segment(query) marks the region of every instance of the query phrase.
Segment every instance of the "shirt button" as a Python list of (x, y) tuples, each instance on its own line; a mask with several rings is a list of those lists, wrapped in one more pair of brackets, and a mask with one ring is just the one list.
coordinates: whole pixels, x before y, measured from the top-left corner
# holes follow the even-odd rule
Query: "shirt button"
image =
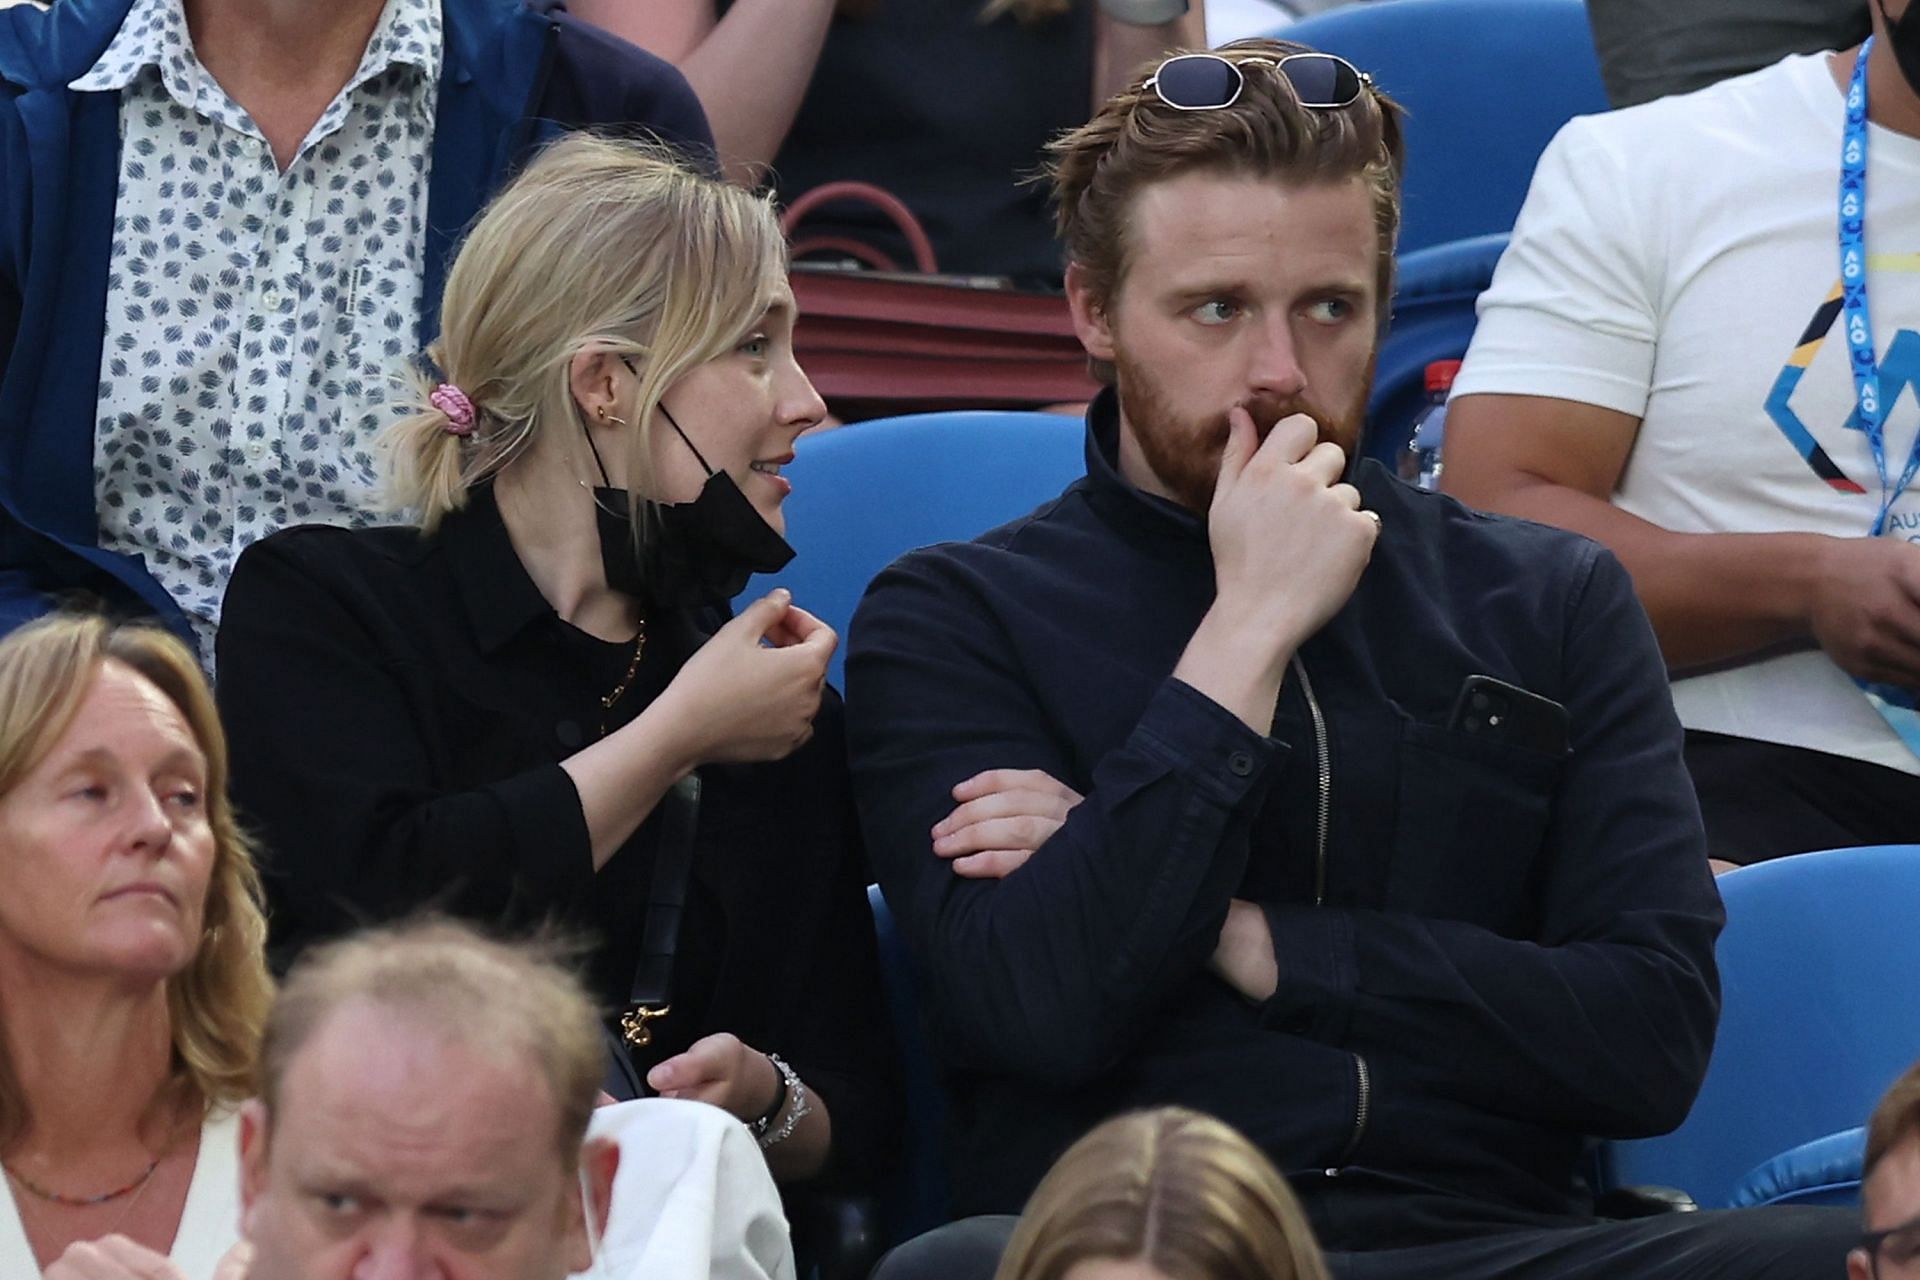
[(269, 312), (279, 312), (282, 308), (282, 294), (277, 284), (269, 283), (262, 289), (261, 298), (263, 308)]
[(1255, 761), (1249, 753), (1241, 751), (1236, 751), (1229, 756), (1227, 762), (1228, 769), (1234, 776), (1244, 778), (1248, 776), (1254, 771)]
[(555, 727), (556, 737), (561, 746), (570, 749), (578, 748), (583, 743), (584, 735), (579, 723), (572, 720), (561, 720)]
[(254, 461), (260, 461), (265, 455), (266, 451), (265, 444), (260, 441), (252, 441), (246, 447), (247, 456)]

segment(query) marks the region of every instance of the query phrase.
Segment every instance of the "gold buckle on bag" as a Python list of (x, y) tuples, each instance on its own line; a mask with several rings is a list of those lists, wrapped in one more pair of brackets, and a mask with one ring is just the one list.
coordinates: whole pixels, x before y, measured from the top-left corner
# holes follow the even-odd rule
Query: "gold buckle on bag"
[(654, 1007), (643, 1005), (636, 1005), (621, 1018), (620, 1024), (623, 1037), (629, 1045), (636, 1049), (645, 1047), (650, 1043), (652, 1035), (650, 1023), (654, 1020), (665, 1016), (671, 1012), (671, 1006)]

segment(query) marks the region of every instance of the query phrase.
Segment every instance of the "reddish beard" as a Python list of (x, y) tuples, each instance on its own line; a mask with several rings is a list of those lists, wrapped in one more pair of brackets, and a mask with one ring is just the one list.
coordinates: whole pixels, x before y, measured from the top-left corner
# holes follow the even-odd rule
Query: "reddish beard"
[[(1202, 515), (1209, 510), (1218, 476), (1220, 460), (1229, 433), (1228, 410), (1196, 421), (1174, 411), (1164, 383), (1116, 352), (1116, 385), (1123, 413), (1142, 456), (1153, 473), (1180, 505)], [(1304, 413), (1315, 422), (1319, 441), (1337, 445), (1351, 457), (1358, 443), (1375, 369), (1372, 356), (1351, 401), (1340, 411), (1331, 411), (1301, 395), (1283, 399), (1255, 398), (1238, 403), (1250, 413), (1259, 439), (1263, 442), (1279, 420)]]

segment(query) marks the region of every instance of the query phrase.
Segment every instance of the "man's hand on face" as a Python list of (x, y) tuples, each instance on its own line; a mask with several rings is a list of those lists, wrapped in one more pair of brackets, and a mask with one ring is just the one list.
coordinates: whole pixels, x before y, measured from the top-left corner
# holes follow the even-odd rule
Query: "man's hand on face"
[[(73, 1243), (44, 1273), (42, 1280), (187, 1280), (182, 1272), (167, 1258), (121, 1235), (108, 1235), (97, 1240)], [(215, 1280), (244, 1280), (244, 1271), (234, 1274), (221, 1271)]]
[(964, 877), (998, 879), (1016, 870), (1063, 825), (1069, 812), (1085, 798), (1041, 770), (988, 770), (957, 784), (951, 793), (958, 806), (931, 830), (933, 852), (951, 861), (953, 872)]
[(1347, 458), (1337, 445), (1317, 441), (1318, 430), (1312, 418), (1299, 414), (1280, 420), (1262, 443), (1247, 409), (1237, 406), (1229, 412), (1229, 434), (1209, 515), (1209, 532), (1215, 566), (1218, 601), (1237, 618), (1273, 636), (1289, 653), (1335, 614), (1351, 595), (1370, 557), (1379, 529), (1378, 519), (1361, 512), (1359, 491), (1341, 480)]
[(1814, 637), (1836, 664), (1858, 678), (1920, 690), (1920, 546), (1886, 537), (1832, 538), (1812, 587), (1809, 621)]

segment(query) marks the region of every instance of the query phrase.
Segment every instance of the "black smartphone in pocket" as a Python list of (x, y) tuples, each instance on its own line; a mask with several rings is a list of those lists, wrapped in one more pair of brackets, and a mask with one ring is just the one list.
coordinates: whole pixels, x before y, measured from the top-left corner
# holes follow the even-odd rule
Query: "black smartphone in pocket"
[(1487, 675), (1471, 675), (1463, 681), (1450, 716), (1449, 729), (1487, 740), (1524, 748), (1551, 756), (1563, 756), (1569, 751), (1569, 717), (1566, 708), (1558, 702)]

